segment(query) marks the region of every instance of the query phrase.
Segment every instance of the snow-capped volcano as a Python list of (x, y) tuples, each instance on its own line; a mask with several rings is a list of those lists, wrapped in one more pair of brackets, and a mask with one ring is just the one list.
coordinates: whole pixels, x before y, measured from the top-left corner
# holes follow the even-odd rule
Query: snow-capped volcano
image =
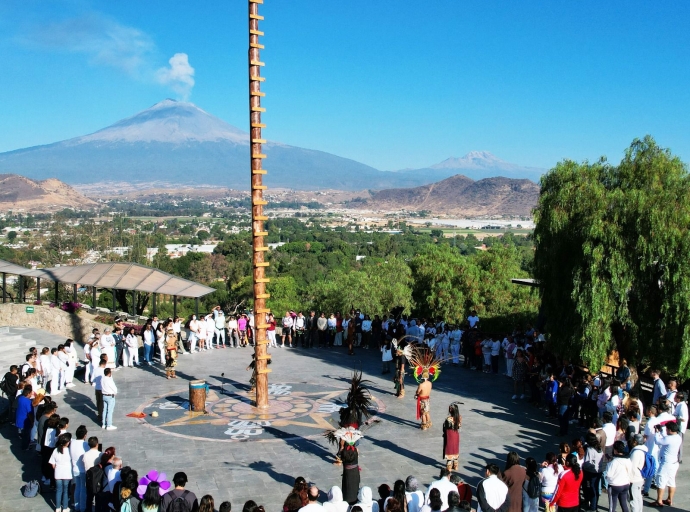
[(177, 101), (170, 99), (166, 99), (135, 115), (117, 122), (110, 126), (92, 134), (70, 140), (74, 144), (98, 141), (107, 142), (160, 142), (177, 144), (191, 141), (202, 142), (208, 142), (224, 140), (240, 144), (249, 144), (249, 134), (206, 112), (191, 103)]

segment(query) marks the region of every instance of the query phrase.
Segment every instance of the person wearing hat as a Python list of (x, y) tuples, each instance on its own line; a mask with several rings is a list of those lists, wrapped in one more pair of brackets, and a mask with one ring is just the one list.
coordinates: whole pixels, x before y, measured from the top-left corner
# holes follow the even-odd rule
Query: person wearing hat
[(344, 441), (345, 445), (340, 457), (342, 461), (343, 467), (342, 482), (341, 486), (343, 493), (343, 500), (351, 504), (357, 503), (360, 483), (360, 468), (358, 464), (358, 451), (355, 445), (359, 439), (363, 437), (360, 431), (352, 427), (338, 429), (334, 434), (338, 439)]

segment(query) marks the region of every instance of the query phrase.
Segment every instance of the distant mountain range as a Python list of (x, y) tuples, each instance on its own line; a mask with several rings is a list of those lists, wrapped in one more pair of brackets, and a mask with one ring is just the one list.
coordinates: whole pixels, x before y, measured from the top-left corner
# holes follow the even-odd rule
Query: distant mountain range
[(361, 208), (383, 211), (400, 210), (416, 211), (427, 210), (437, 214), (469, 216), (504, 215), (529, 216), (537, 204), (540, 186), (528, 179), (515, 179), (500, 177), (487, 178), (476, 181), (462, 175), (456, 175), (439, 182), (413, 188), (391, 189), (375, 192), (370, 199), (361, 204)]
[[(14, 173), (35, 179), (57, 178), (69, 184), (95, 183), (108, 181), (137, 183), (158, 181), (175, 184), (215, 184), (236, 189), (248, 189), (249, 137), (247, 133), (204, 111), (192, 104), (167, 99), (135, 115), (89, 135), (50, 144), (0, 153), (0, 173)], [(357, 190), (420, 186), (460, 173), (476, 179), (492, 176), (520, 177), (536, 180), (544, 170), (517, 166), (501, 160), (486, 152), (473, 152), (461, 158), (452, 158), (426, 168), (393, 172), (379, 170), (356, 161), (320, 151), (301, 148), (270, 141), (262, 147), (266, 155), (266, 184), (270, 187), (297, 188), (309, 190), (327, 189)]]
[(96, 206), (95, 202), (81, 194), (69, 186), (56, 179), (49, 179), (42, 181), (36, 181), (14, 174), (0, 174), (0, 211), (14, 210), (33, 211), (49, 211), (60, 210), (64, 208), (75, 208), (84, 209)]

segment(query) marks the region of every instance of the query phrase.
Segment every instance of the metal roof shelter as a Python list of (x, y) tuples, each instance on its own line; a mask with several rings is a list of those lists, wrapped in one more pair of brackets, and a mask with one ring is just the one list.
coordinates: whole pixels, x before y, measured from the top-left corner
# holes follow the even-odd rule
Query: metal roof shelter
[[(175, 276), (157, 269), (135, 263), (123, 262), (112, 262), (70, 266), (65, 266), (41, 269), (29, 269), (0, 259), (0, 271), (3, 277), (3, 302), (6, 301), (5, 285), (6, 281), (6, 274), (14, 274), (23, 277), (32, 277), (37, 279), (37, 288), (40, 288), (40, 279), (46, 279), (57, 283), (65, 283), (74, 285), (74, 297), (76, 302), (76, 284), (92, 287), (94, 308), (96, 304), (96, 289), (102, 288), (150, 293), (154, 294), (153, 305), (154, 315), (156, 306), (156, 295), (160, 294), (199, 299), (200, 297), (213, 293), (215, 289), (192, 281)], [(115, 310), (115, 296), (113, 292), (113, 310)]]

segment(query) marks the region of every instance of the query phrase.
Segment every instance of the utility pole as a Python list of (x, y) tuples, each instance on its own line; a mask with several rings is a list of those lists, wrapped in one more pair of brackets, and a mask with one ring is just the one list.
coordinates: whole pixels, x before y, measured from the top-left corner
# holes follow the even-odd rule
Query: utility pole
[(264, 0), (249, 0), (249, 49), (248, 53), (249, 67), (249, 83), (251, 162), (252, 239), (254, 310), (255, 331), (254, 335), (255, 351), (256, 393), (255, 407), (262, 409), (268, 408), (268, 374), (271, 370), (267, 368), (267, 351), (266, 324), (265, 317), (270, 311), (266, 306), (266, 301), (270, 296), (266, 291), (266, 284), (270, 281), (265, 276), (265, 270), (269, 264), (265, 257), (268, 247), (264, 245), (264, 237), (268, 235), (264, 230), (264, 223), (267, 219), (262, 208), (268, 203), (263, 197), (263, 192), (266, 188), (261, 179), (266, 172), (262, 165), (266, 155), (261, 153), (262, 145), (266, 141), (262, 139), (262, 130), (265, 126), (261, 121), (261, 114), (266, 110), (260, 106), (265, 93), (261, 91), (261, 83), (266, 79), (259, 73), (264, 64), (260, 59), (260, 50), (264, 48), (259, 38), (264, 35), (259, 29), (259, 21), (264, 19), (259, 13), (259, 6)]

